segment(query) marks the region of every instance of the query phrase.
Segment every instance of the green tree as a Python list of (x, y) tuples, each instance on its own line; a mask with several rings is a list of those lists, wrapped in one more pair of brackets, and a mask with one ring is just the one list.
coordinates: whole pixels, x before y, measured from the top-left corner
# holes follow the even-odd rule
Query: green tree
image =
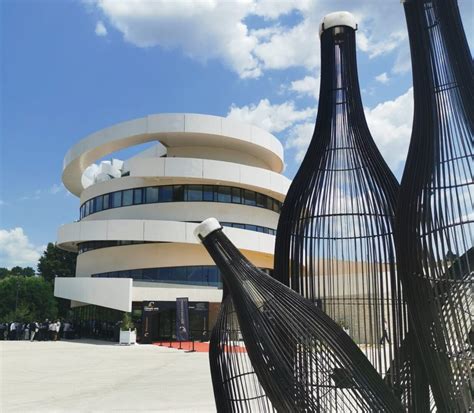
[[(40, 258), (37, 266), (39, 275), (54, 287), (54, 279), (57, 277), (74, 277), (75, 275), (77, 257), (77, 253), (65, 251), (61, 249), (52, 243), (48, 243), (47, 247), (43, 254)], [(60, 317), (68, 317), (70, 310), (70, 300), (55, 297), (58, 309), (58, 313)]]
[(65, 251), (61, 249), (52, 243), (48, 243), (47, 248), (39, 260), (38, 266), (37, 266), (39, 275), (52, 284), (55, 277), (74, 277), (76, 267), (77, 253)]
[(35, 270), (31, 267), (24, 267), (16, 266), (9, 270), (7, 268), (1, 267), (0, 270), (0, 279), (4, 278), (8, 276), (20, 276), (31, 277), (35, 275)]
[(40, 277), (28, 277), (8, 276), (0, 280), (0, 297), (3, 297), (0, 301), (0, 320), (5, 321), (19, 321), (26, 322), (34, 320), (43, 320), (47, 318), (51, 319), (57, 317), (57, 304), (54, 297), (51, 284)]
[(4, 267), (0, 267), (0, 279), (2, 279), (10, 275), (11, 275), (10, 270), (8, 270), (8, 269)]
[(31, 267), (25, 267), (15, 266), (10, 270), (10, 274), (16, 276), (23, 276), (30, 277), (35, 275), (35, 272), (33, 268)]

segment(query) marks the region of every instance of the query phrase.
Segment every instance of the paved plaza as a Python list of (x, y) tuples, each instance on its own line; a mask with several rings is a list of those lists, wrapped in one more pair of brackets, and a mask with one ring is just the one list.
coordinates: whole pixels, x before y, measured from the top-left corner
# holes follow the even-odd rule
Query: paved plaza
[(19, 412), (135, 412), (139, 411), (156, 412), (215, 412), (214, 401), (207, 353), (187, 353), (183, 351), (150, 345), (121, 346), (107, 342), (81, 340), (52, 342), (0, 341), (0, 413)]

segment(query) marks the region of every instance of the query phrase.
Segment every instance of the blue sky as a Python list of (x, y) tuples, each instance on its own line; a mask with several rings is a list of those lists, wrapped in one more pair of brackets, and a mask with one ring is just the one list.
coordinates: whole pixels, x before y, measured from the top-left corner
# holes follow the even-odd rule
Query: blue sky
[[(411, 128), (412, 110), (410, 59), (403, 9), (398, 0), (372, 1), (324, 0), (268, 1), (247, 0), (238, 2), (203, 1), (97, 0), (78, 1), (40, 0), (3, 0), (0, 4), (1, 21), (0, 180), (0, 266), (35, 265), (46, 243), (55, 241), (57, 227), (78, 218), (79, 201), (61, 186), (62, 160), (68, 149), (79, 140), (94, 131), (116, 123), (153, 113), (174, 112), (191, 112), (228, 116), (263, 127), (278, 137), (285, 147), (286, 173), (291, 179), (297, 169), (312, 134), (317, 106), (317, 93), (319, 86), (319, 49), (318, 24), (327, 12), (349, 9), (359, 20), (358, 43), (358, 63), (363, 100), (372, 134), (388, 163), (397, 176), (401, 175)], [(473, 1), (460, 0), (459, 4), (471, 48), (473, 44)]]

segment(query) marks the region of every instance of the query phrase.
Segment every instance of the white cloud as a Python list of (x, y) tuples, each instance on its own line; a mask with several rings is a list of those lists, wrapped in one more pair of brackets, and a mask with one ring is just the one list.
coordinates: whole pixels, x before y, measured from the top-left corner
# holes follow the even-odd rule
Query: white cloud
[(64, 189), (64, 186), (61, 184), (54, 184), (50, 187), (49, 192), (50, 194), (54, 195), (60, 192)]
[(320, 58), (319, 54), (318, 23), (314, 22), (312, 18), (308, 17), (303, 20), (300, 24), (290, 28), (282, 27), (274, 32), (265, 42), (259, 42), (256, 46), (254, 52), (262, 63), (262, 67), (266, 69), (286, 69), (292, 67), (301, 66), (311, 70), (318, 67)]
[(288, 137), (286, 141), (286, 149), (295, 148), (296, 150), (295, 159), (298, 163), (302, 161), (306, 153), (308, 147), (313, 135), (315, 124), (314, 120), (313, 122), (307, 122), (296, 125), (291, 128), (288, 134)]
[(139, 0), (124, 2), (118, 2), (114, 0), (96, 0), (95, 4), (107, 18), (109, 23), (122, 33), (126, 41), (140, 47), (159, 46), (166, 49), (181, 49), (188, 57), (204, 62), (209, 59), (219, 58), (242, 77), (258, 77), (261, 73), (259, 63), (252, 52), (257, 43), (257, 38), (250, 34), (244, 20), (247, 15), (252, 12), (254, 4), (251, 0), (236, 2), (223, 2), (210, 0), (194, 2), (155, 0), (157, 1)]
[(107, 36), (108, 33), (106, 28), (103, 22), (102, 21), (98, 21), (95, 28), (95, 34), (98, 36), (102, 37)]
[(411, 71), (411, 60), (410, 51), (408, 45), (403, 45), (398, 52), (393, 66), (391, 72), (394, 74), (402, 74), (407, 73)]
[(317, 100), (319, 97), (320, 82), (320, 78), (310, 76), (306, 76), (302, 79), (297, 80), (291, 82), (290, 89), (291, 90), (301, 95), (306, 95), (314, 97)]
[(271, 104), (268, 99), (263, 99), (256, 105), (248, 105), (239, 107), (232, 105), (227, 116), (230, 118), (255, 125), (264, 129), (272, 133), (278, 133), (298, 123), (306, 120), (315, 116), (316, 110), (313, 108), (307, 108), (300, 110), (296, 109), (294, 102), (290, 101), (279, 104)]
[(386, 72), (384, 72), (375, 77), (376, 81), (383, 84), (387, 84), (390, 80), (390, 79)]
[[(358, 38), (359, 49), (366, 53), (372, 58), (390, 53), (408, 45), (402, 6), (395, 2), (383, 2), (374, 7), (372, 2), (357, 2), (346, 0), (300, 0), (296, 1), (246, 0), (231, 2), (219, 0), (207, 0), (192, 2), (157, 0), (137, 0), (120, 2), (113, 0), (88, 0), (88, 4), (94, 4), (109, 25), (121, 32), (125, 40), (139, 47), (150, 47), (157, 46), (167, 49), (180, 49), (189, 57), (202, 62), (212, 59), (219, 59), (243, 78), (260, 76), (265, 69), (283, 70), (292, 67), (303, 67), (312, 71), (319, 67), (319, 48), (318, 27), (324, 15), (337, 9), (348, 10), (354, 14), (359, 23)], [(263, 21), (258, 28), (248, 27), (248, 16), (263, 16)], [(279, 17), (295, 11), (298, 17), (292, 25), (282, 21)]]
[[(315, 122), (316, 110), (312, 108), (298, 109), (292, 101), (285, 102), (280, 104), (271, 104), (268, 99), (263, 99), (256, 105), (248, 105), (241, 107), (232, 106), (229, 111), (228, 117), (261, 127), (272, 133), (284, 132), (282, 136), (286, 149), (295, 149), (295, 161), (301, 162), (313, 135)], [(413, 92), (411, 87), (402, 95), (394, 99), (378, 104), (373, 109), (365, 108), (366, 118), (372, 135), (384, 158), (393, 171), (397, 171), (405, 160), (411, 135), (413, 111)]]
[(396, 98), (379, 104), (372, 109), (366, 109), (365, 112), (368, 124), (373, 137), (384, 158), (393, 171), (396, 171), (405, 161), (411, 134), (413, 114), (413, 91), (411, 87), (407, 92)]
[(400, 30), (389, 34), (388, 37), (381, 41), (374, 40), (368, 38), (365, 32), (358, 33), (357, 38), (357, 44), (359, 49), (367, 53), (371, 59), (378, 56), (387, 54), (398, 48), (407, 38), (406, 32)]
[(4, 229), (0, 229), (0, 265), (4, 267), (10, 268), (14, 266), (28, 266), (36, 268), (38, 260), (46, 247), (44, 246), (36, 246), (31, 243), (21, 227), (18, 227), (10, 230)]

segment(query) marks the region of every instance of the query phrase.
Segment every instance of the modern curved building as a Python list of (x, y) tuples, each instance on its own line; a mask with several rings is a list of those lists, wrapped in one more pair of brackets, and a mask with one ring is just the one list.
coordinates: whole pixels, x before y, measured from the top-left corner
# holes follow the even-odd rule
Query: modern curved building
[[(115, 125), (92, 134), (79, 142), (68, 152), (64, 160), (63, 183), (70, 192), (80, 198), (79, 220), (61, 227), (58, 234), (58, 246), (66, 250), (79, 252), (75, 278), (56, 278), (55, 296), (72, 300), (72, 307), (111, 309), (133, 312), (134, 318), (143, 320), (143, 334), (152, 339), (172, 336), (176, 298), (185, 297), (189, 299), (191, 329), (207, 330), (212, 327), (222, 296), (222, 287), (219, 273), (211, 258), (192, 235), (196, 224), (209, 217), (215, 217), (224, 225), (226, 234), (253, 264), (270, 272), (273, 268), (274, 236), (281, 206), (290, 182), (281, 174), (284, 165), (282, 145), (274, 136), (256, 127), (220, 117), (192, 114), (156, 114)], [(94, 163), (115, 152), (147, 142), (157, 143), (125, 161), (102, 162), (98, 167)], [(91, 165), (95, 167), (95, 174), (90, 175)]]

